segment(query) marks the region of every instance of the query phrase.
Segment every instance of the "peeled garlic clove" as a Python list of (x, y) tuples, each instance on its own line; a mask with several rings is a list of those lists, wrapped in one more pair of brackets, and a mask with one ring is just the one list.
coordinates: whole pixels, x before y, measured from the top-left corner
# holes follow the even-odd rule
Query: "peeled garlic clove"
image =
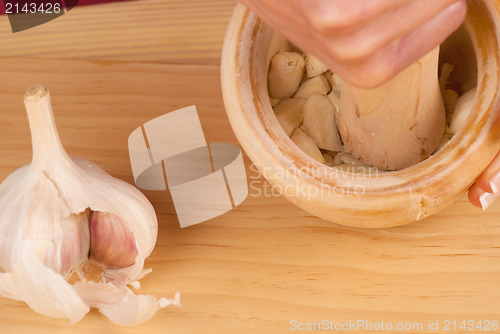
[(268, 88), (271, 99), (281, 99), (291, 97), (296, 91), (302, 79), (305, 69), (305, 62), (303, 57), (297, 52), (287, 52), (279, 51), (271, 60), (268, 78)]
[(333, 92), (335, 92), (340, 98), (341, 84), (341, 79), (337, 74), (330, 71), (327, 71), (324, 75), (326, 78), (329, 84), (332, 91)]
[(334, 158), (331, 154), (327, 153), (324, 153), (323, 156), (326, 165), (331, 167), (334, 166)]
[(464, 94), (457, 100), (453, 113), (449, 129), (451, 133), (455, 134), (459, 132), (465, 125), (473, 105), (476, 92), (476, 88), (470, 90)]
[(334, 162), (335, 165), (339, 165), (344, 164), (349, 165), (364, 166), (368, 166), (362, 162), (354, 157), (353, 155), (346, 151), (342, 151), (335, 155)]
[(332, 90), (327, 96), (334, 107), (335, 108), (335, 112), (338, 112), (340, 105), (340, 96), (336, 91)]
[(275, 115), (282, 128), (289, 137), (290, 137), (295, 129), (302, 123), (304, 115), (303, 112), (303, 107), (305, 103), (306, 99), (294, 98), (289, 98), (281, 101), (274, 109)]
[(354, 157), (353, 155), (347, 152), (342, 152), (338, 154), (339, 159), (342, 164), (347, 164), (361, 166), (368, 166), (362, 162)]
[(438, 146), (435, 151), (436, 152), (440, 151), (444, 146), (446, 146), (451, 139), (453, 135), (453, 134), (447, 131), (443, 136)]
[(326, 95), (330, 90), (330, 88), (327, 79), (322, 74), (318, 76), (314, 77), (307, 80), (301, 84), (294, 96), (294, 98), (307, 98), (313, 95)]
[(270, 103), (272, 107), (274, 107), (279, 104), (281, 100), (280, 99), (276, 99), (270, 98)]
[(297, 128), (291, 136), (291, 140), (305, 153), (314, 159), (324, 164), (325, 160), (321, 152), (316, 145), (313, 139), (310, 138), (304, 131), (299, 128)]
[(308, 53), (305, 57), (306, 73), (309, 78), (314, 77), (323, 73), (327, 71), (329, 69), (323, 63), (314, 56), (313, 55)]
[[(48, 91), (43, 86), (33, 86), (25, 93), (25, 103), (31, 130), (33, 150), (33, 159), (30, 165), (22, 167), (9, 176), (0, 186), (0, 294), (9, 298), (24, 301), (38, 313), (57, 318), (67, 318), (71, 323), (81, 320), (92, 306), (106, 304), (104, 313), (110, 318), (118, 318), (117, 324), (129, 325), (130, 321), (121, 322), (120, 314), (125, 316), (136, 324), (147, 320), (165, 303), (151, 296), (131, 298), (132, 292), (125, 286), (144, 276), (144, 260), (152, 251), (155, 244), (157, 232), (157, 221), (153, 207), (141, 192), (130, 184), (110, 176), (96, 165), (86, 160), (69, 157), (62, 147), (56, 130)], [(105, 223), (90, 228), (88, 218), (91, 211), (108, 218)], [(105, 252), (106, 246), (104, 240), (116, 251), (122, 252), (127, 262)], [(98, 292), (112, 285), (120, 295), (109, 298)], [(122, 308), (124, 299), (129, 301), (127, 311)], [(109, 230), (115, 231), (113, 241), (107, 234)], [(138, 310), (147, 310), (146, 315)], [(98, 260), (105, 263), (92, 262)]]
[(447, 115), (449, 114), (453, 114), (456, 105), (459, 98), (459, 96), (457, 92), (453, 90), (449, 89), (445, 89), (442, 93), (443, 99), (444, 104)]
[(442, 92), (445, 91), (446, 87), (446, 85), (450, 76), (454, 69), (454, 67), (452, 64), (448, 63), (444, 63), (441, 68), (440, 75), (438, 80), (440, 89)]
[(335, 109), (328, 98), (328, 97), (321, 95), (313, 95), (304, 103), (304, 117), (303, 126), (308, 135), (313, 139), (319, 148), (331, 151), (339, 151), (343, 149), (340, 137), (335, 122)]

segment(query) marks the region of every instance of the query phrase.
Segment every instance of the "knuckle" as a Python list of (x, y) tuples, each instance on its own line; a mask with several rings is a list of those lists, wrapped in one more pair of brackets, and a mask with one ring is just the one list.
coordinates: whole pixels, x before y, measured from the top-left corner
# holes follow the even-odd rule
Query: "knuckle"
[(358, 41), (357, 39), (350, 39), (348, 38), (343, 41), (335, 40), (328, 43), (328, 51), (330, 55), (340, 62), (355, 62), (353, 61), (362, 62), (370, 57), (378, 50), (378, 46), (376, 44), (362, 41)]
[(355, 65), (351, 65), (344, 68), (343, 72), (344, 74), (343, 79), (350, 84), (360, 88), (373, 88), (378, 87), (382, 85), (388, 81), (394, 75), (394, 71), (392, 66), (388, 66), (383, 64), (377, 65), (373, 64), (368, 60), (361, 63)]
[(351, 6), (345, 9), (335, 5), (326, 3), (328, 4), (307, 8), (304, 12), (309, 23), (316, 32), (323, 34), (330, 34), (346, 32), (354, 29), (359, 25), (363, 18), (363, 13), (359, 10), (358, 6)]
[(340, 33), (346, 31), (351, 30), (354, 26), (352, 22), (344, 19), (345, 18), (338, 18), (323, 14), (313, 16), (312, 18), (309, 19), (310, 24), (315, 31), (321, 34), (331, 34)]

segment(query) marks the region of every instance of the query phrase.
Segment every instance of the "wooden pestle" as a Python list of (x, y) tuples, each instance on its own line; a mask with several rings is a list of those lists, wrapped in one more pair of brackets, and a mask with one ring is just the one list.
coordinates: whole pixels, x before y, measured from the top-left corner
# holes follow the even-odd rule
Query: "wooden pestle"
[(439, 46), (381, 86), (373, 89), (364, 89), (355, 87), (346, 83), (342, 83), (342, 88), (339, 111), (337, 120), (340, 134), (347, 149), (357, 158), (367, 164), (386, 170), (396, 170), (408, 167), (423, 160), (433, 153), (442, 139), (445, 126), (445, 113), (437, 75), (439, 52)]

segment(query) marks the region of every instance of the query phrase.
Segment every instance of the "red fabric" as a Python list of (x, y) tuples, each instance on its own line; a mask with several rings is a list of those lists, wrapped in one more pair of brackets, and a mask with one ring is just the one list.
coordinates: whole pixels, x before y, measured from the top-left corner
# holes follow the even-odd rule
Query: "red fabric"
[[(127, 0), (78, 0), (78, 4), (74, 8), (81, 6), (88, 5), (105, 3), (109, 2), (124, 1), (129, 1)], [(5, 14), (5, 4), (3, 0), (0, 0), (0, 15)], [(41, 1), (39, 0), (35, 1), (32, 1), (38, 3)], [(52, 2), (51, 0), (47, 0), (46, 2)], [(30, 2), (29, 0), (25, 2)]]
[(86, 5), (97, 4), (109, 2), (123, 1), (127, 1), (125, 0), (79, 0), (77, 7), (79, 6)]

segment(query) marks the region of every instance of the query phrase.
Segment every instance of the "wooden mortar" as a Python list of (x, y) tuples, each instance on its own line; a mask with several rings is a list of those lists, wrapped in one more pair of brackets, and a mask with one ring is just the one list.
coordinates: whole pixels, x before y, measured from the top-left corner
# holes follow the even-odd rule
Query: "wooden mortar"
[[(500, 127), (498, 123), (500, 68), (499, 37), (500, 25), (500, 4), (494, 0), (468, 0), (468, 13), (463, 26), (473, 45), (473, 54), (461, 54), (457, 62), (467, 63), (467, 59), (477, 59), (477, 93), (468, 123), (443, 149), (419, 163), (397, 171), (382, 173), (357, 174), (346, 172), (320, 164), (298, 149), (282, 130), (274, 115), (269, 99), (267, 87), (267, 77), (270, 58), (279, 50), (287, 50), (292, 46), (241, 4), (237, 5), (228, 28), (223, 50), (221, 76), (225, 107), (234, 132), (249, 157), (270, 183), (282, 191), (283, 195), (293, 203), (308, 212), (329, 221), (351, 226), (375, 228), (393, 226), (416, 221), (442, 210), (462, 195), (491, 161), (500, 149)], [(470, 74), (476, 69), (460, 69)]]

